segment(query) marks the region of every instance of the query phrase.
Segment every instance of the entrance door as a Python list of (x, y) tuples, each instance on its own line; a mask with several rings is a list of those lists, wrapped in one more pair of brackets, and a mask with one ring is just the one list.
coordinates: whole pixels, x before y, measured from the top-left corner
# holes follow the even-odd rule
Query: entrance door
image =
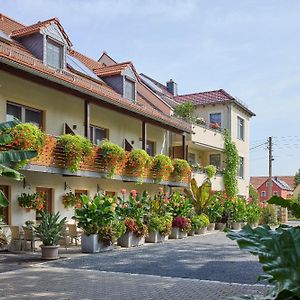
[(53, 213), (53, 190), (52, 188), (38, 187), (37, 186), (36, 190), (40, 195), (40, 196), (44, 197), (45, 201), (45, 211), (51, 213)]
[[(3, 216), (3, 221), (7, 224), (9, 224), (9, 206), (7, 207), (0, 207), (0, 215)], [(7, 199), (9, 199), (9, 186), (4, 185), (0, 185), (0, 190), (3, 192)]]

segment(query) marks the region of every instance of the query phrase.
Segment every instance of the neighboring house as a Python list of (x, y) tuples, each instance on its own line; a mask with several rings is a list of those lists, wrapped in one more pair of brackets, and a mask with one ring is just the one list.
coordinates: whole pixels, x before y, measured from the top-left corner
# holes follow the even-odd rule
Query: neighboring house
[[(225, 167), (224, 140), (221, 130), (228, 129), (231, 134), (233, 140), (236, 144), (240, 158), (240, 164), (238, 174), (238, 182), (239, 194), (248, 196), (249, 182), (249, 145), (250, 139), (249, 126), (250, 118), (256, 115), (238, 100), (220, 88), (220, 90), (182, 95), (177, 95), (177, 85), (172, 79), (167, 82), (165, 86), (145, 74), (140, 74), (142, 81), (158, 95), (173, 107), (177, 105), (188, 101), (193, 103), (195, 107), (195, 118), (199, 119), (199, 124), (193, 124), (193, 133), (186, 136), (186, 149), (188, 160), (193, 165), (204, 166), (211, 164), (217, 167), (218, 173), (216, 177), (213, 181), (213, 189), (219, 190), (224, 188), (222, 175), (222, 171)], [(173, 135), (173, 148), (172, 153), (173, 157), (181, 157), (182, 150), (181, 147), (182, 141), (178, 135)], [(195, 171), (193, 175), (200, 184), (205, 177), (203, 173)]]
[[(172, 116), (171, 106), (159, 97), (141, 81), (132, 63), (118, 64), (105, 55), (98, 62), (76, 51), (58, 19), (51, 19), (27, 26), (1, 14), (0, 19), (0, 122), (17, 118), (24, 122), (31, 122), (36, 124), (49, 136), (48, 140), (65, 133), (79, 134), (88, 137), (95, 145), (105, 138), (129, 150), (136, 148), (144, 148), (150, 155), (163, 154), (168, 155), (171, 144), (170, 136), (174, 133), (183, 136), (192, 132), (191, 125)], [(128, 191), (135, 188), (140, 192), (146, 190), (152, 194), (157, 192), (159, 187), (154, 178), (147, 177), (143, 185), (136, 185), (137, 178), (125, 174), (106, 179), (105, 174), (97, 169), (95, 165), (83, 166), (74, 174), (56, 163), (56, 151), (26, 166), (23, 172), (26, 178), (24, 182), (17, 182), (4, 178), (0, 178), (0, 188), (9, 196), (10, 204), (3, 212), (8, 224), (23, 225), (25, 221), (36, 218), (35, 211), (27, 212), (18, 206), (17, 197), (24, 192), (40, 192), (46, 196), (48, 212), (60, 211), (62, 215), (70, 218), (73, 214), (72, 209), (65, 209), (62, 203), (62, 197), (69, 191), (79, 194), (83, 193), (93, 196), (100, 191), (110, 194), (118, 194), (123, 187)], [(188, 187), (188, 181), (179, 182), (174, 178), (160, 184), (166, 187)]]
[(250, 182), (254, 188), (255, 187), (258, 190), (260, 199), (261, 201), (265, 201), (269, 199), (271, 196), (275, 195), (280, 196), (286, 199), (292, 196), (295, 188), (294, 177), (295, 176), (274, 176), (272, 179), (272, 195), (269, 195), (268, 186), (268, 177), (266, 176), (254, 176), (250, 178)]
[(294, 190), (293, 195), (294, 198), (297, 199), (299, 198), (300, 200), (300, 184), (298, 184)]

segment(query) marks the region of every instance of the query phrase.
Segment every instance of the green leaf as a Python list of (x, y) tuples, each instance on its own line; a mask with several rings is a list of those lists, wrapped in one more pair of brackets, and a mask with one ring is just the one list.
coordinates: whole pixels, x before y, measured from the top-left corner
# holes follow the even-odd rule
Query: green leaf
[(288, 210), (290, 210), (296, 218), (300, 218), (300, 204), (294, 201), (282, 198), (283, 197), (276, 196), (272, 196), (268, 201), (269, 204), (274, 204), (283, 207), (288, 208)]
[(4, 133), (5, 134), (0, 135), (0, 145), (6, 145), (12, 142), (13, 140), (12, 136), (8, 134)]
[(0, 164), (0, 176), (3, 176), (11, 178), (15, 180), (22, 180), (24, 177), (21, 173), (11, 168), (4, 165)]
[(4, 151), (0, 152), (0, 163), (5, 164), (11, 164), (11, 162), (18, 162), (33, 158), (38, 155), (36, 151), (12, 150), (8, 150), (10, 151)]
[(5, 130), (8, 129), (12, 128), (21, 123), (16, 119), (13, 121), (9, 121), (0, 123), (0, 132)]
[(0, 207), (7, 207), (9, 204), (8, 200), (4, 194), (2, 190), (0, 190)]
[(226, 235), (231, 239), (236, 240), (240, 248), (250, 251), (252, 254), (257, 255), (262, 266), (263, 271), (266, 273), (268, 280), (274, 287), (272, 292), (274, 295), (274, 299), (287, 299), (291, 296), (296, 296), (300, 298), (300, 227), (291, 227), (283, 225), (272, 231), (269, 226), (262, 226), (252, 230), (250, 226), (246, 226), (239, 232), (230, 232)]

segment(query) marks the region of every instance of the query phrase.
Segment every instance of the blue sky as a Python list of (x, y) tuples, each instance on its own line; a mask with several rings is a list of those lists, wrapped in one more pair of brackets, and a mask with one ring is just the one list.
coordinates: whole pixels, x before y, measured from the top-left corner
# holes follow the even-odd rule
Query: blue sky
[[(300, 166), (300, 132), (299, 128), (300, 98), (300, 20), (299, 16), (300, 0), (265, 1), (257, 0), (174, 1), (149, 1), (118, 1), (114, 0), (100, 1), (83, 0), (61, 1), (44, 1), (24, 0), (6, 1), (0, 0), (1, 9), (3, 13), (28, 25), (54, 16), (58, 17), (72, 41), (75, 49), (97, 60), (105, 49), (117, 62), (132, 60), (138, 71), (146, 73), (164, 83), (172, 77), (178, 84), (180, 94), (223, 88), (246, 103), (258, 115), (251, 120), (251, 146), (254, 147), (265, 142), (268, 136), (274, 136), (274, 175), (293, 175)], [(268, 171), (266, 147), (262, 146), (251, 151), (251, 175), (266, 175)]]

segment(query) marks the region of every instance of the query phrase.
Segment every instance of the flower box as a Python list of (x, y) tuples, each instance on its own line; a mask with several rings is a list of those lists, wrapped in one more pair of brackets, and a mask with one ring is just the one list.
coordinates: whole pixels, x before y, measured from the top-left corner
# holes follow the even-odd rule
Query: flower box
[(148, 235), (145, 239), (146, 242), (149, 243), (158, 243), (168, 240), (168, 235), (164, 236), (159, 233), (158, 231), (150, 231)]
[(144, 244), (145, 242), (145, 237), (143, 236), (139, 236), (141, 237), (136, 236), (133, 232), (127, 232), (117, 240), (117, 244), (122, 247), (127, 247), (125, 248), (140, 246)]
[(180, 228), (176, 227), (172, 227), (171, 233), (169, 237), (171, 239), (182, 239), (187, 237), (187, 233), (186, 231), (182, 231)]

